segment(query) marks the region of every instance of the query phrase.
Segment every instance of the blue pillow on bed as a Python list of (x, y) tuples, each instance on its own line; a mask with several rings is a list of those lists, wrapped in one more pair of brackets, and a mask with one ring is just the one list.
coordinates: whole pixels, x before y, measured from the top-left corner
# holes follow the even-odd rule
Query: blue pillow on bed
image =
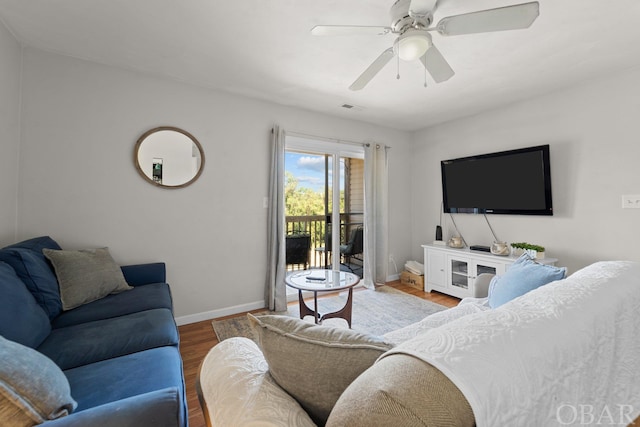
[(523, 254), (518, 260), (514, 262), (502, 276), (497, 276), (492, 279), (489, 289), (488, 298), (490, 308), (496, 308), (532, 290), (551, 282), (563, 279), (566, 274), (566, 268), (540, 264), (535, 262), (529, 255)]

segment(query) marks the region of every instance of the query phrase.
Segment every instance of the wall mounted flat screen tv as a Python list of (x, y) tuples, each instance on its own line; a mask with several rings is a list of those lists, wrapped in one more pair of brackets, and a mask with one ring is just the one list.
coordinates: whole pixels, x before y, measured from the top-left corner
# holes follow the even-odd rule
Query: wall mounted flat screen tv
[(441, 161), (444, 213), (471, 213), (535, 215), (553, 215), (550, 167), (549, 144), (532, 147)]

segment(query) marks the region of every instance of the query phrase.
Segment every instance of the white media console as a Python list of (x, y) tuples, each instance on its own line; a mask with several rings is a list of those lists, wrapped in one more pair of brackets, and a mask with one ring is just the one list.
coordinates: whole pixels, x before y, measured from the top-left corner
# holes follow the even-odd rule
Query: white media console
[[(474, 286), (474, 282), (479, 274), (488, 273), (502, 275), (517, 258), (510, 256), (499, 256), (486, 252), (469, 250), (468, 248), (458, 249), (445, 246), (431, 245), (421, 245), (424, 249), (425, 283), (424, 291), (429, 292), (434, 290), (460, 298), (471, 297), (484, 297), (488, 295), (479, 295)], [(555, 265), (558, 259), (550, 258), (535, 260), (543, 264)]]

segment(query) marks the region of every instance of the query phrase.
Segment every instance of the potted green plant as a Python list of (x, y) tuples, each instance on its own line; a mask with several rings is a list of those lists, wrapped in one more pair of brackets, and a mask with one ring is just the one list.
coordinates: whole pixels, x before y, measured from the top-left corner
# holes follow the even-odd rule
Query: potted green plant
[(545, 248), (542, 246), (528, 243), (524, 242), (519, 242), (517, 243), (511, 243), (511, 247), (513, 248), (513, 253), (515, 256), (519, 256), (526, 252), (533, 258), (543, 259), (545, 256)]

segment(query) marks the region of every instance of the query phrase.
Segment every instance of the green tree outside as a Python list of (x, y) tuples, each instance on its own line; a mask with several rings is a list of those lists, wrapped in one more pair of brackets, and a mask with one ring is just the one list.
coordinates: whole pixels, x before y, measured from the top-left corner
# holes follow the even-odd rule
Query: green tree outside
[[(299, 221), (289, 224), (288, 229), (288, 233), (293, 234), (305, 232), (311, 232), (313, 242), (320, 242), (324, 237), (325, 227), (324, 216), (325, 212), (324, 205), (324, 191), (316, 190), (306, 187), (299, 187), (299, 180), (289, 171), (285, 171), (285, 214), (287, 217), (296, 216), (322, 216), (322, 218), (315, 221), (321, 221), (319, 225), (314, 230), (310, 230), (307, 221)], [(344, 190), (340, 191), (340, 211), (344, 213)], [(331, 202), (332, 198), (331, 189), (329, 189), (329, 211), (331, 211)], [(322, 246), (322, 243), (317, 244)]]

